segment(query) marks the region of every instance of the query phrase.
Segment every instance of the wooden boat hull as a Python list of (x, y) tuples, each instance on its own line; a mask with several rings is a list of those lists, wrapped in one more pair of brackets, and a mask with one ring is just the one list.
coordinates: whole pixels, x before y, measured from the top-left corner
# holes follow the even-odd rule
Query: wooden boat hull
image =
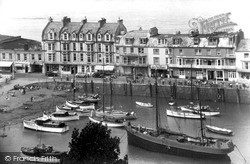
[[(202, 111), (202, 115), (203, 114), (206, 116), (216, 116), (220, 115), (220, 112), (218, 111)], [(185, 106), (181, 106), (179, 107), (182, 111), (195, 112), (198, 114), (199, 114), (199, 111), (198, 110), (194, 110), (186, 107)]]
[(71, 103), (68, 101), (67, 100), (65, 104), (70, 107), (73, 108), (79, 108), (79, 106), (80, 105)]
[[(201, 114), (197, 114), (189, 112), (176, 111), (167, 109), (166, 110), (167, 117), (168, 116), (181, 118), (194, 119), (200, 119), (201, 116), (199, 115)], [(205, 117), (203, 114), (202, 116), (203, 120)]]
[(101, 111), (95, 111), (96, 116), (101, 117), (105, 116), (108, 117), (117, 119), (122, 120), (132, 120), (137, 118), (136, 114), (133, 112), (128, 112), (130, 113), (126, 112), (117, 112), (103, 111), (105, 112)]
[(228, 129), (216, 127), (214, 126), (206, 125), (206, 129), (210, 131), (218, 134), (227, 135), (233, 135), (233, 131)]
[(66, 111), (70, 111), (75, 112), (81, 117), (82, 116), (90, 116), (91, 110), (87, 109), (80, 109), (78, 108), (71, 110), (72, 109), (66, 110), (63, 108), (61, 109), (60, 107), (56, 106), (56, 112)]
[(143, 107), (152, 108), (153, 106), (153, 105), (148, 103), (138, 102), (136, 100), (136, 105)]
[(69, 121), (79, 120), (79, 115), (76, 114), (76, 115), (65, 116), (61, 117), (56, 117), (52, 115), (54, 114), (46, 115), (48, 114), (43, 114), (43, 117), (45, 117), (49, 118), (54, 121), (58, 121), (62, 122)]
[(24, 120), (23, 122), (23, 126), (26, 128), (38, 131), (50, 132), (57, 133), (61, 133), (65, 132), (69, 130), (69, 126), (63, 127), (62, 128), (56, 127), (45, 127), (37, 125), (34, 121), (30, 121)]
[(113, 122), (103, 121), (101, 119), (97, 119), (93, 117), (89, 117), (89, 119), (91, 122), (98, 123), (102, 123), (103, 126), (106, 126), (115, 128), (119, 128), (124, 127), (124, 123), (117, 123)]
[[(229, 157), (226, 155), (232, 151), (233, 151), (234, 146), (233, 145), (228, 148), (219, 149), (215, 149), (211, 147), (202, 146), (198, 146), (194, 144), (185, 143), (181, 143), (176, 140), (177, 139), (172, 139), (161, 137), (155, 137), (148, 134), (140, 133), (142, 132), (132, 130), (129, 126), (125, 126), (127, 133), (128, 144), (145, 149), (151, 151), (169, 154), (184, 156), (187, 156), (197, 158), (201, 158), (205, 157), (210, 158), (222, 158)], [(227, 144), (229, 143), (224, 143)]]

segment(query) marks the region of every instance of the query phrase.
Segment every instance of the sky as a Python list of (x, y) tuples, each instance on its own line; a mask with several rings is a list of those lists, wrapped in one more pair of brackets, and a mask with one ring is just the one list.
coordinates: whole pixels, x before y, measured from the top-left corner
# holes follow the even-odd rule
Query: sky
[(96, 22), (103, 17), (107, 18), (107, 22), (115, 22), (119, 17), (124, 20), (125, 25), (129, 31), (143, 27), (143, 29), (148, 29), (155, 26), (161, 31), (165, 33), (171, 33), (174, 31), (188, 29), (188, 20), (192, 18), (196, 18), (200, 16), (207, 18), (224, 13), (231, 12), (232, 14), (230, 17), (232, 21), (238, 24), (237, 28), (242, 29), (245, 33), (245, 37), (250, 38), (249, 4), (250, 4), (249, 0), (69, 0), (0, 0), (0, 34), (13, 35), (21, 35), (22, 37), (40, 39), (42, 30), (47, 23), (50, 16), (56, 21), (61, 21), (62, 17), (66, 16), (70, 17), (72, 21), (81, 21), (86, 16), (88, 20)]

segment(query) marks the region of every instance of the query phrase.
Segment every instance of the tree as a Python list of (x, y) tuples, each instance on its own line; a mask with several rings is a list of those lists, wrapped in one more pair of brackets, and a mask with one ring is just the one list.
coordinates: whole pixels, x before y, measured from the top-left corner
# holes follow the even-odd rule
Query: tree
[(120, 139), (116, 136), (112, 138), (110, 135), (112, 131), (105, 126), (104, 126), (100, 123), (98, 124), (89, 122), (84, 129), (82, 129), (80, 133), (78, 128), (73, 130), (71, 142), (70, 141), (69, 146), (70, 150), (68, 154), (67, 161), (70, 160), (70, 163), (93, 163), (91, 164), (98, 163), (110, 163), (114, 164), (121, 163), (127, 163), (127, 156), (125, 156), (123, 160), (119, 159), (120, 149), (119, 147)]

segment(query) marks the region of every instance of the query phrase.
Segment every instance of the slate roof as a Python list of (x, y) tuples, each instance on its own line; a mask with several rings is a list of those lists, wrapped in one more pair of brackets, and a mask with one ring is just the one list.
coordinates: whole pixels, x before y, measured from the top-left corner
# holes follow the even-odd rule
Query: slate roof
[(96, 34), (97, 30), (98, 32), (99, 27), (99, 23), (93, 22), (88, 22), (84, 24), (80, 31), (80, 33), (84, 33), (85, 34), (89, 32), (89, 30), (92, 34)]
[(129, 44), (132, 46), (147, 46), (147, 44), (140, 44), (140, 38), (149, 38), (149, 30), (133, 30), (128, 32), (127, 32), (121, 39), (119, 44), (117, 45), (125, 45), (127, 46), (126, 42), (126, 38), (130, 38), (132, 39), (133, 37), (133, 44)]
[(242, 39), (239, 44), (237, 50), (237, 52), (241, 52), (250, 51), (250, 39)]
[(119, 25), (119, 23), (105, 23), (99, 30), (100, 33), (103, 34), (107, 33), (107, 32), (111, 34), (115, 34), (116, 31)]
[(74, 33), (78, 33), (82, 25), (81, 22), (71, 22), (67, 23), (62, 29), (61, 32), (62, 32), (66, 30), (67, 30), (67, 32), (71, 33), (76, 32)]

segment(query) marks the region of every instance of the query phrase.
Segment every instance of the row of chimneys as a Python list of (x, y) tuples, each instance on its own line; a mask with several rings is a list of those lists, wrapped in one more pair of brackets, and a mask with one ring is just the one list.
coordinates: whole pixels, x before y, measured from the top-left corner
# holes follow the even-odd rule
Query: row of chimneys
[[(64, 27), (67, 23), (71, 22), (71, 19), (66, 16), (64, 18), (63, 16), (62, 23), (63, 21), (63, 25)], [(100, 27), (101, 27), (106, 23), (106, 19), (104, 18), (100, 18), (102, 19), (98, 21)], [(85, 17), (81, 22), (83, 26), (86, 22), (87, 24), (87, 19), (85, 15)], [(123, 20), (119, 18), (117, 22), (121, 24), (123, 24)], [(50, 16), (49, 21), (49, 22), (53, 22), (53, 20)]]

